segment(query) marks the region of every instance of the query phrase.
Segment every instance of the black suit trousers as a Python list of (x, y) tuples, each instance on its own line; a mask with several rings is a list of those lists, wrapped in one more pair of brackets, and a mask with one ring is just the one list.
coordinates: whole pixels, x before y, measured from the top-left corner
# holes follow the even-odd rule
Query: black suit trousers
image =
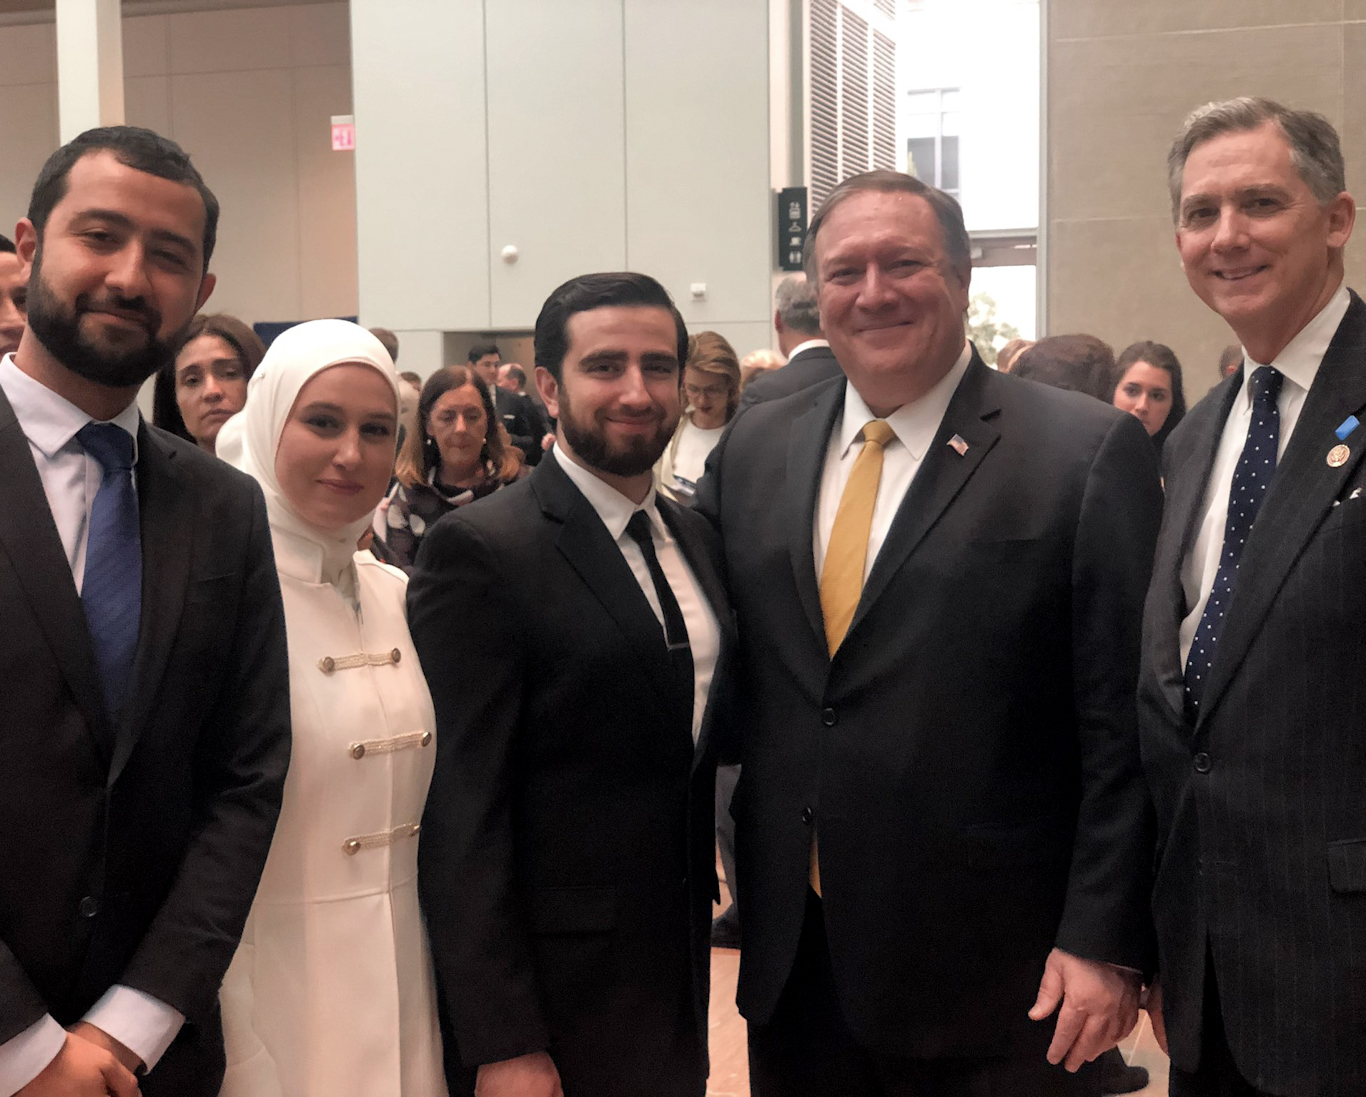
[(751, 1092), (754, 1097), (1094, 1097), (1101, 1092), (1097, 1064), (1087, 1064), (1074, 1075), (1039, 1058), (908, 1058), (881, 1054), (860, 1047), (850, 1032), (838, 1000), (825, 931), (822, 903), (814, 892), (808, 891), (804, 922), (793, 969), (770, 1022), (749, 1027)]

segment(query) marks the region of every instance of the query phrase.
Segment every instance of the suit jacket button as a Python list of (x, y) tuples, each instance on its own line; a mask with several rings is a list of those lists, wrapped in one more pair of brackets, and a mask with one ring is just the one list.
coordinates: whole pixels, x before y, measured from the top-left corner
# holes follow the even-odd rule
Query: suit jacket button
[(89, 918), (93, 918), (99, 913), (100, 905), (99, 900), (92, 896), (86, 896), (80, 900), (78, 909), (82, 917)]
[(811, 808), (809, 806), (802, 808), (801, 815), (801, 819), (804, 824), (809, 826), (811, 824), (814, 814)]
[(827, 727), (832, 727), (836, 725), (837, 721), (837, 716), (836, 711), (832, 708), (827, 708), (822, 711), (821, 715), (822, 723)]
[(1208, 753), (1200, 752), (1194, 756), (1193, 761), (1194, 768), (1197, 773), (1205, 774), (1209, 772), (1211, 768), (1211, 759)]

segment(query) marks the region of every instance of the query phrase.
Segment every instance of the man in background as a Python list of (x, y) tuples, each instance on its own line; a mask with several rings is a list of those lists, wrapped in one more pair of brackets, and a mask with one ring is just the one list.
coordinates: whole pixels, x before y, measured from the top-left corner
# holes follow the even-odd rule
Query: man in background
[(787, 360), (786, 365), (753, 378), (741, 394), (740, 410), (759, 402), (779, 398), (807, 388), (840, 375), (840, 367), (822, 330), (815, 290), (804, 274), (794, 274), (783, 279), (775, 292), (774, 324), (780, 349)]
[(0, 356), (16, 351), (25, 325), (28, 272), (17, 256), (15, 243), (4, 235), (0, 235)]
[(501, 352), (495, 343), (476, 343), (468, 353), (469, 364), (489, 391), (499, 418), (507, 432), (512, 443), (523, 452), (527, 464), (534, 467), (538, 464), (544, 451), (554, 442), (554, 436), (545, 429), (546, 425), (530, 399), (498, 384)]

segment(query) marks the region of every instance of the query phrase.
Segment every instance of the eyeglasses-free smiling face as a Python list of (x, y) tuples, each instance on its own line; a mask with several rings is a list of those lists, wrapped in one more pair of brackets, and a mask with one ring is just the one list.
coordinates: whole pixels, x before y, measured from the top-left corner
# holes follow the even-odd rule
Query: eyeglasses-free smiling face
[(368, 365), (349, 363), (330, 367), (314, 375), (300, 390), (281, 434), (275, 457), (275, 476), (284, 495), (300, 518), (317, 529), (336, 532), (372, 513), (389, 485), (395, 456), (397, 410), (394, 389), (379, 371)]
[(1288, 141), (1275, 123), (1268, 122), (1253, 130), (1224, 133), (1196, 146), (1188, 156), (1183, 172), (1176, 241), (1188, 282), (1199, 298), (1226, 320), (1257, 362), (1269, 363), (1327, 302), (1341, 282), (1341, 250), (1351, 233), (1355, 205), (1345, 192), (1322, 206), (1294, 166)]

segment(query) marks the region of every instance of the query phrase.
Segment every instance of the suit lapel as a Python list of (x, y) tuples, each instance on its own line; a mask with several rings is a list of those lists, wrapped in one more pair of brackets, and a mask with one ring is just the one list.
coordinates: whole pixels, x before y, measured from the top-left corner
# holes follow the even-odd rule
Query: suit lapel
[(137, 482), (143, 570), (141, 617), (132, 688), (125, 715), (118, 728), (116, 747), (108, 779), (112, 786), (130, 756), (145, 725), (162, 680), (182, 614), (193, 546), (186, 541), (195, 528), (195, 499), (176, 465), (174, 451), (144, 425), (139, 428)]
[[(973, 351), (973, 357), (949, 404), (942, 421), (901, 504), (865, 583), (849, 633), (853, 633), (897, 572), (979, 467), (981, 462), (1000, 436), (992, 422), (1000, 411), (999, 403), (988, 390), (995, 377)], [(968, 444), (963, 454), (948, 443), (957, 434)]]
[(109, 762), (114, 746), (114, 728), (106, 715), (88, 626), (61, 540), (27, 440), (4, 394), (0, 391), (0, 466), (9, 480), (0, 495), (0, 547), (9, 557), (16, 577), (53, 652), (103, 761)]
[(784, 513), (790, 516), (789, 545), (794, 578), (800, 602), (823, 651), (827, 648), (814, 557), (815, 516), (825, 457), (836, 416), (843, 407), (845, 385), (832, 383), (816, 391), (810, 410), (796, 419), (790, 429), (786, 484), (787, 498)]
[(1359, 427), (1350, 440), (1353, 453), (1346, 463), (1336, 468), (1327, 465), (1327, 453), (1339, 443), (1334, 430), (1351, 414), (1361, 414), (1366, 406), (1366, 307), (1356, 295), (1324, 358), (1240, 559), (1237, 584), (1201, 706), (1201, 721), (1208, 717), (1252, 642), (1296, 559), (1328, 513), (1346, 481), (1366, 451), (1366, 433)]
[(665, 698), (673, 698), (675, 689), (662, 628), (616, 543), (612, 540), (595, 509), (572, 482), (554, 458), (539, 463), (530, 480), (544, 513), (562, 526), (556, 539), (557, 548), (617, 625), (633, 649), (647, 654), (646, 665), (652, 682)]
[(1184, 720), (1184, 670), (1180, 658), (1179, 628), (1187, 610), (1182, 575), (1182, 566), (1195, 541), (1213, 464), (1226, 421), (1241, 387), (1242, 374), (1240, 370), (1211, 394), (1209, 407), (1212, 413), (1191, 424), (1196, 433), (1185, 462), (1191, 474), (1173, 478), (1166, 501), (1166, 522), (1153, 575), (1167, 586), (1159, 602), (1163, 618), (1152, 633), (1162, 641), (1154, 663), (1164, 698), (1178, 720)]

